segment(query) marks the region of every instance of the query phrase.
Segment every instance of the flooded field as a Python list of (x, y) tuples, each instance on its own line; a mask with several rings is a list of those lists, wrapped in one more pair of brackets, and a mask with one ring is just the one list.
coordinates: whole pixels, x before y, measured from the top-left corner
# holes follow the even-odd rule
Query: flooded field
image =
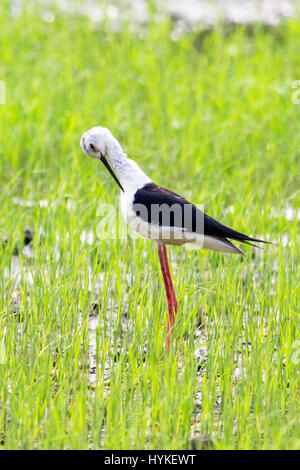
[[(295, 449), (299, 447), (300, 242), (299, 141), (300, 132), (299, 79), (300, 26), (297, 17), (298, 2), (286, 1), (160, 2), (126, 1), (33, 2), (5, 1), (0, 3), (0, 79), (6, 98), (0, 106), (0, 421), (1, 449)], [(203, 206), (208, 214), (232, 228), (275, 243), (260, 249), (245, 247), (245, 256), (232, 256), (206, 251), (172, 247), (168, 248), (179, 305), (170, 355), (165, 354), (167, 307), (156, 249), (152, 242), (129, 236), (117, 237), (104, 230), (105, 207), (113, 208), (115, 229), (120, 227), (118, 189), (97, 161), (87, 158), (80, 149), (80, 135), (95, 124), (108, 126), (130, 155), (154, 181)]]

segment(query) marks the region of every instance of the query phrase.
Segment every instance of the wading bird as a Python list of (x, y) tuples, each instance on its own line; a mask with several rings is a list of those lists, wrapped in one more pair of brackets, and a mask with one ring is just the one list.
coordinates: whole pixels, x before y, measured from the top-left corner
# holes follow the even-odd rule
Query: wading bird
[(82, 150), (87, 156), (101, 160), (121, 189), (121, 211), (126, 222), (139, 234), (156, 242), (160, 264), (166, 292), (169, 316), (168, 317), (166, 342), (167, 352), (170, 348), (170, 334), (177, 313), (178, 305), (172, 280), (166, 249), (166, 244), (177, 245), (182, 245), (186, 243), (190, 243), (203, 248), (233, 254), (243, 254), (242, 250), (233, 244), (229, 239), (251, 245), (250, 242), (269, 243), (262, 240), (257, 239), (238, 232), (218, 222), (203, 212), (184, 198), (169, 190), (156, 185), (140, 168), (135, 162), (127, 157), (118, 141), (107, 128), (99, 126), (91, 129), (84, 133), (80, 142)]

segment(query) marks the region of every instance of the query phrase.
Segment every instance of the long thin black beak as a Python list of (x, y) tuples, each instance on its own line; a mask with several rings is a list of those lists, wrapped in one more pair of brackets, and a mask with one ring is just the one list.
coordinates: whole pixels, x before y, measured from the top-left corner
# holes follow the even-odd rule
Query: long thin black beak
[(124, 188), (123, 188), (115, 174), (111, 168), (105, 156), (101, 155), (101, 158), (100, 158), (102, 162), (108, 170), (109, 172), (112, 176), (116, 182), (123, 192), (124, 192)]

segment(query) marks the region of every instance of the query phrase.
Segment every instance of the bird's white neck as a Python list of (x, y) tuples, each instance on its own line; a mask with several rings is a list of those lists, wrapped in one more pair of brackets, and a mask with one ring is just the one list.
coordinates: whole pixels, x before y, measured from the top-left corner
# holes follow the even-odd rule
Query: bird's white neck
[(134, 192), (138, 189), (143, 187), (146, 184), (152, 181), (141, 169), (137, 164), (137, 163), (127, 157), (127, 156), (123, 151), (121, 147), (115, 147), (109, 149), (108, 154), (108, 158), (109, 162), (116, 174), (119, 179), (121, 184), (126, 192)]

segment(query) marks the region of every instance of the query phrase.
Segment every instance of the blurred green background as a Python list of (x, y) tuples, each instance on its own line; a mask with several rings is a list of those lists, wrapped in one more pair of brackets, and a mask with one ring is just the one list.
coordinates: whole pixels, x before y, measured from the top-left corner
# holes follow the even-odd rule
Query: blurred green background
[[(0, 240), (0, 345), (0, 428), (3, 448), (210, 448), (299, 448), (299, 295), (300, 283), (299, 264), (300, 176), (299, 167), (300, 107), (298, 103), (300, 24), (296, 15), (273, 26), (264, 23), (234, 24), (220, 20), (213, 27), (200, 23), (189, 28), (156, 10), (153, 1), (148, 4), (148, 21), (136, 24), (126, 17), (114, 24), (106, 8), (102, 21), (95, 21), (72, 10), (64, 13), (49, 2), (45, 7), (28, 2), (15, 14), (11, 2), (3, 1), (0, 7), (0, 79), (6, 88), (6, 103), (0, 106)], [(96, 125), (108, 126), (126, 151), (158, 183), (205, 207), (210, 215), (240, 231), (275, 242), (275, 246), (258, 251), (248, 250), (244, 259), (201, 251), (170, 249), (179, 302), (175, 349), (169, 358), (164, 351), (166, 312), (165, 299), (155, 250), (150, 241), (103, 240), (96, 232), (98, 207), (107, 202), (118, 208), (118, 188), (100, 165), (84, 156), (78, 143), (83, 132)], [(24, 229), (28, 229), (33, 240), (24, 244)]]

